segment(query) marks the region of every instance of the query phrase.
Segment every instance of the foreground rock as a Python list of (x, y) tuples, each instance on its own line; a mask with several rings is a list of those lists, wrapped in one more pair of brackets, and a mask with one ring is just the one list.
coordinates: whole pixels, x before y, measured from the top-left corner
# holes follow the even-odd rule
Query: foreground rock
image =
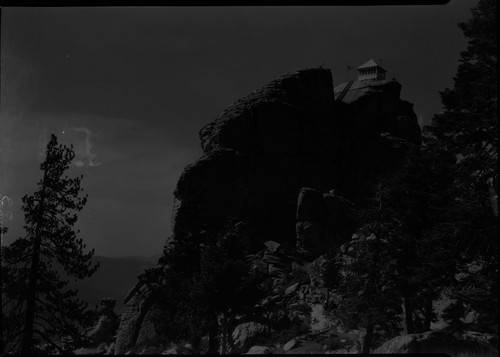
[(233, 346), (232, 353), (240, 353), (248, 349), (255, 341), (258, 337), (266, 335), (269, 331), (269, 327), (260, 323), (256, 322), (248, 322), (237, 325), (232, 334)]
[(489, 344), (475, 340), (467, 340), (457, 339), (449, 334), (434, 331), (430, 331), (425, 333), (400, 336), (394, 338), (375, 350), (373, 353), (380, 354), (435, 353), (444, 353), (451, 357), (463, 357), (467, 356), (474, 357), (493, 357), (498, 356), (498, 351)]
[(246, 354), (272, 354), (272, 350), (268, 347), (264, 346), (254, 346), (250, 348)]
[(295, 347), (297, 347), (299, 346), (299, 342), (295, 339), (292, 339), (283, 346), (283, 349), (285, 352), (290, 350)]

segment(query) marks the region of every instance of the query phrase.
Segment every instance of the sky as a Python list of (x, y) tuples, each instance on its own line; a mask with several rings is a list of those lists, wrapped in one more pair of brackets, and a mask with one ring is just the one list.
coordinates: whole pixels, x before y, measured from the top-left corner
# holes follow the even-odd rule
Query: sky
[(421, 125), (429, 124), (433, 114), (442, 110), (438, 91), (452, 87), (460, 53), (467, 44), (457, 23), (468, 19), (476, 0), (455, 0), (446, 5), (379, 6), (217, 7), (115, 7), (2, 8), (1, 25), (0, 195), (4, 225), (10, 230), (2, 237), (2, 244), (8, 244), (24, 234), (21, 196), (33, 193), (42, 174), (39, 168), (50, 134), (54, 133), (62, 143), (74, 145), (76, 156), (68, 176), (83, 175), (82, 186), (89, 197), (87, 204), (79, 214), (77, 226), (88, 247), (94, 248), (97, 255), (113, 256), (152, 255), (160, 253), (166, 240), (171, 234), (171, 214), (175, 185), (185, 166), (195, 162), (202, 154), (197, 132), (235, 100), (250, 93), (283, 74), (307, 67), (323, 66), (331, 69), (335, 86), (352, 78), (346, 66), (357, 67), (370, 59), (381, 60), (389, 78), (395, 77), (402, 85), (401, 98), (412, 102)]

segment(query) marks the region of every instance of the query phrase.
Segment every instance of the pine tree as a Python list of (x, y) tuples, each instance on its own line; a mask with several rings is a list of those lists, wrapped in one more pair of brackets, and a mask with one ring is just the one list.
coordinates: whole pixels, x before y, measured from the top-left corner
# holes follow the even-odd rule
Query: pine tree
[[(37, 353), (63, 352), (82, 338), (79, 322), (87, 305), (76, 298), (78, 291), (65, 289), (69, 281), (61, 279), (53, 264), (60, 264), (68, 276), (72, 276), (75, 280), (90, 277), (99, 266), (92, 266), (91, 260), (94, 250), (84, 254), (85, 245), (82, 239), (77, 237), (73, 227), (77, 220), (77, 212), (83, 208), (87, 200), (87, 196), (81, 196), (80, 182), (83, 177), (70, 178), (61, 176), (69, 167), (75, 155), (71, 147), (59, 145), (55, 135), (52, 135), (47, 147), (46, 156), (40, 167), (43, 172), (43, 178), (38, 184), (38, 191), (31, 195), (24, 195), (22, 208), (25, 214), (25, 224), (26, 236), (18, 239), (8, 246), (2, 248), (2, 311), (6, 313), (10, 323), (9, 329), (4, 331), (3, 339), (8, 344), (6, 352), (26, 354)], [(64, 347), (63, 340), (68, 342), (70, 346)]]
[(449, 188), (454, 178), (450, 169), (452, 158), (449, 154), (439, 155), (425, 147), (409, 153), (406, 161), (398, 171), (384, 182), (383, 198), (390, 215), (401, 224), (399, 237), (394, 243), (400, 251), (399, 270), (404, 279), (400, 280), (400, 288), (403, 292), (404, 298), (406, 329), (408, 333), (428, 331), (435, 316), (432, 306), (434, 300), (438, 299), (442, 291), (451, 285), (456, 271), (455, 261), (459, 255), (459, 250), (456, 246), (458, 233), (465, 230), (456, 229), (466, 220), (462, 216), (463, 210), (454, 201), (454, 190)]
[[(219, 353), (224, 354), (229, 353), (228, 348), (231, 328), (236, 316), (248, 316), (254, 313), (256, 303), (264, 297), (257, 278), (252, 272), (250, 265), (247, 259), (241, 235), (229, 228), (229, 232), (224, 232), (220, 237), (215, 245), (203, 247), (200, 263), (200, 271), (193, 284), (192, 295), (195, 305), (200, 307), (204, 306), (206, 310), (211, 312), (213, 316), (217, 316), (219, 336)], [(204, 313), (199, 315), (204, 319), (208, 314)]]
[(383, 332), (392, 335), (398, 330), (398, 317), (401, 313), (401, 307), (402, 295), (397, 283), (400, 279), (398, 269), (397, 253), (392, 248), (391, 243), (398, 237), (399, 224), (380, 210), (374, 210), (366, 213), (372, 216), (353, 236), (350, 241), (342, 245), (336, 259), (338, 270), (336, 279), (338, 283), (334, 290), (341, 298), (336, 312), (341, 318), (344, 324), (350, 328), (365, 328), (366, 332), (362, 348), (362, 353), (369, 353), (373, 342), (377, 336), (377, 332)]
[(190, 340), (195, 351), (202, 335), (209, 334), (209, 353), (226, 352), (229, 344), (229, 330), (236, 315), (249, 315), (255, 312), (254, 306), (262, 297), (258, 279), (254, 276), (246, 259), (246, 251), (243, 234), (237, 227), (242, 227), (230, 219), (224, 231), (214, 235), (205, 232), (196, 237), (192, 236), (174, 241), (165, 252), (159, 263), (164, 267), (157, 273), (158, 278), (149, 278), (162, 281), (159, 287), (159, 300), (157, 304), (159, 312), (154, 318), (157, 331), (171, 341), (179, 342)]
[[(455, 177), (449, 189), (453, 194), (454, 203), (450, 207), (453, 213), (444, 218), (440, 226), (441, 230), (434, 232), (438, 235), (454, 237), (459, 254), (456, 264), (461, 271), (460, 275), (468, 277), (456, 282), (453, 296), (459, 304), (482, 313), (483, 318), (489, 321), (491, 331), (498, 330), (498, 318), (492, 318), (496, 314), (490, 307), (498, 307), (498, 257), (497, 221), (498, 213), (498, 166), (497, 49), (497, 0), (480, 0), (477, 5), (471, 10), (472, 16), (470, 20), (459, 25), (468, 41), (468, 48), (461, 54), (460, 63), (452, 89), (445, 89), (441, 94), (444, 111), (433, 118), (432, 124), (426, 128), (426, 146), (438, 155), (446, 153), (453, 155), (455, 165), (449, 166), (449, 172)], [(456, 323), (461, 316), (455, 312), (462, 310), (453, 308)], [(471, 266), (481, 266), (479, 271), (471, 272)]]
[(434, 139), (433, 144), (456, 155), (457, 161), (456, 174), (462, 189), (466, 191), (472, 188), (476, 193), (489, 200), (494, 216), (498, 215), (498, 201), (497, 193), (498, 175), (497, 162), (498, 158), (497, 83), (497, 0), (481, 0), (476, 7), (471, 10), (472, 18), (467, 22), (458, 24), (469, 42), (466, 50), (461, 53), (460, 64), (454, 80), (454, 88), (446, 89), (440, 93), (444, 108), (443, 112), (434, 116), (432, 123), (426, 130)]

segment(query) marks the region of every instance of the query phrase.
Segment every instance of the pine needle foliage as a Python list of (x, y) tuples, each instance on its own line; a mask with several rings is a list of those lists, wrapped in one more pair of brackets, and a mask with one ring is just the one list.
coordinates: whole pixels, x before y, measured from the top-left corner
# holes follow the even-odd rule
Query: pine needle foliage
[(33, 354), (38, 353), (66, 353), (83, 339), (80, 323), (87, 305), (77, 298), (78, 291), (67, 289), (68, 280), (63, 280), (55, 267), (57, 265), (62, 266), (67, 276), (72, 277), (76, 280), (90, 277), (99, 267), (91, 262), (94, 250), (84, 253), (86, 246), (73, 227), (77, 220), (77, 212), (82, 210), (87, 200), (87, 195), (83, 196), (80, 183), (83, 176), (72, 178), (63, 175), (70, 165), (75, 156), (73, 148), (58, 144), (56, 136), (52, 135), (47, 147), (45, 160), (41, 163), (40, 168), (43, 172), (43, 177), (38, 184), (38, 189), (34, 194), (24, 196), (22, 208), (25, 215), (25, 226), (26, 236), (18, 239), (8, 246), (2, 248), (2, 310), (7, 322), (2, 331), (3, 349), (5, 353)]

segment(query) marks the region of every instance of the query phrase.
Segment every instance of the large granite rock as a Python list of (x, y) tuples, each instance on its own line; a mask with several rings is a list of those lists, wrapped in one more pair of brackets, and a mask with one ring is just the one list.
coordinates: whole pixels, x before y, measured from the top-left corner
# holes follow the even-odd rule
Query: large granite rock
[[(319, 192), (329, 192), (333, 188), (355, 203), (372, 190), (373, 176), (393, 169), (409, 147), (420, 142), (418, 123), (411, 107), (399, 99), (398, 83), (383, 86), (349, 104), (335, 102), (331, 74), (327, 68), (303, 69), (283, 76), (244, 98), (238, 100), (216, 117), (199, 132), (204, 154), (199, 160), (185, 169), (178, 182), (175, 194), (175, 207), (173, 221), (173, 240), (181, 240), (191, 236), (202, 236), (201, 232), (218, 233), (230, 217), (244, 221), (253, 227), (253, 239), (250, 244), (257, 249), (263, 241), (274, 240), (290, 248), (295, 246), (296, 201), (301, 187), (308, 187)], [(316, 234), (316, 224), (310, 223), (296, 228), (305, 234)], [(392, 137), (397, 137), (408, 145), (395, 145)], [(326, 236), (325, 248), (331, 243)], [(302, 222), (316, 222), (305, 218)]]
[(110, 343), (113, 341), (118, 325), (118, 316), (115, 314), (114, 309), (116, 302), (116, 300), (112, 298), (105, 298), (101, 300), (98, 309), (99, 318), (95, 327), (89, 331), (87, 335), (93, 345), (98, 345), (102, 343)]
[(247, 322), (237, 325), (232, 333), (232, 337), (233, 343), (232, 353), (241, 353), (245, 351), (255, 343), (257, 338), (261, 336), (266, 335), (270, 331), (269, 327), (263, 324), (256, 322)]
[(257, 345), (251, 347), (246, 354), (272, 354), (272, 349), (266, 346), (257, 346)]
[(310, 188), (304, 187), (300, 189), (298, 199), (297, 208), (297, 212), (296, 217), (298, 221), (324, 221), (326, 218), (326, 213), (325, 206), (323, 200), (323, 194), (317, 190)]
[(343, 242), (350, 234), (354, 226), (354, 221), (350, 213), (351, 203), (333, 190), (325, 194), (311, 188), (303, 187), (299, 192), (297, 205), (296, 244), (296, 249), (304, 258), (311, 257), (316, 257), (325, 252), (325, 249), (333, 244)]
[[(413, 110), (413, 104), (400, 99), (401, 84), (394, 80), (364, 80), (360, 81), (354, 81), (348, 93), (342, 99), (342, 104), (349, 104), (344, 107), (359, 127), (378, 132), (389, 132), (398, 137), (403, 138), (415, 144), (421, 144), (421, 131), (417, 121), (416, 116)], [(342, 90), (342, 84), (335, 88), (335, 94), (337, 98)]]
[(293, 258), (279, 243), (272, 241), (268, 241), (263, 244), (265, 248), (254, 254), (249, 261), (251, 265), (251, 269), (260, 273), (274, 278), (278, 278), (282, 277), (285, 268), (293, 262)]
[(145, 322), (145, 317), (151, 309), (155, 298), (153, 291), (148, 285), (140, 281), (129, 293), (125, 299), (124, 303), (125, 303), (121, 317), (115, 343), (114, 354), (123, 354), (138, 343), (139, 336), (141, 336), (141, 343), (148, 337), (150, 337), (146, 331), (151, 331), (150, 321), (149, 324)]
[(476, 340), (457, 339), (453, 335), (441, 332), (429, 331), (425, 333), (404, 335), (396, 337), (385, 343), (374, 351), (375, 354), (402, 354), (431, 353), (444, 353), (451, 357), (491, 357), (498, 356), (498, 351), (489, 344)]
[[(269, 275), (279, 278), (282, 268), (280, 251), (295, 251), (298, 235), (317, 255), (349, 238), (351, 228), (345, 216), (345, 202), (360, 207), (364, 206), (363, 197), (375, 191), (375, 178), (396, 169), (409, 150), (420, 143), (420, 130), (411, 104), (399, 99), (401, 85), (396, 82), (372, 88), (348, 103), (335, 101), (330, 70), (323, 68), (311, 68), (284, 75), (234, 103), (199, 131), (203, 155), (198, 161), (186, 167), (178, 181), (174, 196), (174, 208), (172, 214), (173, 234), (167, 243), (196, 239), (200, 243), (208, 243), (228, 226), (229, 222), (244, 221), (243, 235), (249, 251), (258, 252), (265, 241), (276, 241), (281, 249), (266, 249), (255, 262), (255, 269), (267, 269)], [(149, 317), (153, 310), (155, 296), (146, 284), (139, 283), (126, 299), (115, 344), (115, 353), (119, 355), (138, 342), (146, 341), (154, 336), (154, 328)], [(309, 188), (302, 198), (302, 202), (297, 213), (297, 197), (304, 186)]]

